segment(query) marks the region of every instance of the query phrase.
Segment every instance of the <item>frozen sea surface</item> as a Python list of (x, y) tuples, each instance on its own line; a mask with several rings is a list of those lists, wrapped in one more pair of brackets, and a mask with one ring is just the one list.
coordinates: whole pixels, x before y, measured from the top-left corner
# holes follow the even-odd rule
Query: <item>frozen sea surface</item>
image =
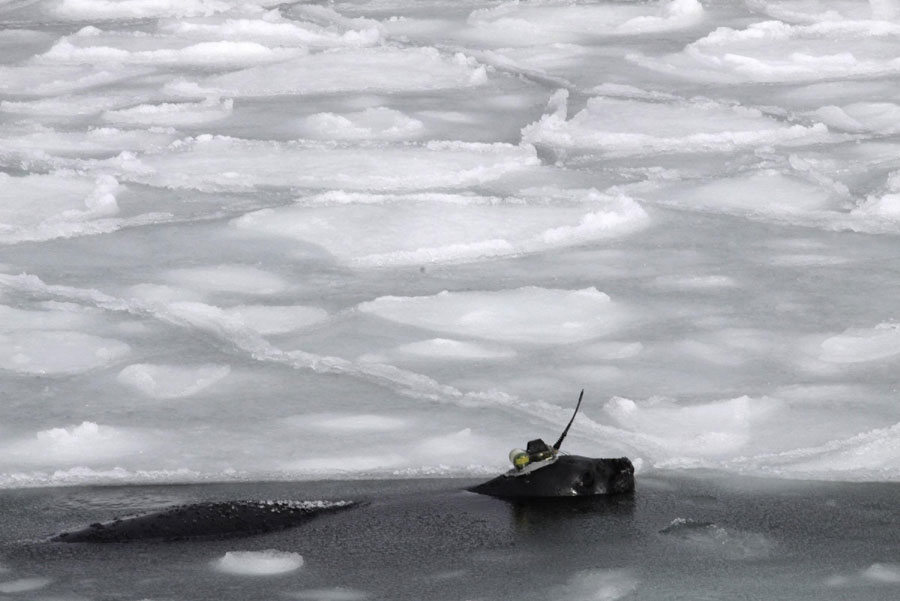
[[(462, 491), (472, 480), (440, 479), (258, 483), (41, 488), (0, 491), (0, 567), (0, 594), (37, 600), (183, 599), (200, 601), (258, 599), (436, 601), (467, 599), (496, 601), (562, 599), (575, 601), (737, 599), (794, 601), (831, 599), (877, 601), (895, 600), (900, 589), (900, 535), (896, 530), (898, 483), (835, 483), (745, 478), (653, 476), (639, 477), (634, 495), (521, 505)], [(245, 538), (206, 541), (87, 544), (49, 543), (47, 536), (91, 522), (174, 504), (233, 499), (354, 499), (366, 502), (359, 507), (321, 516), (294, 529)]]
[[(503, 469), (508, 450), (536, 436), (554, 439), (582, 387), (588, 390), (567, 450), (593, 456), (630, 456), (640, 469), (706, 468), (731, 473), (827, 480), (900, 481), (900, 312), (900, 4), (895, 0), (427, 1), (379, 0), (280, 3), (263, 0), (0, 0), (0, 488), (84, 484), (484, 475)], [(574, 599), (588, 580), (619, 592), (647, 579), (624, 571), (591, 573), (558, 584)], [(0, 593), (43, 589), (41, 581), (13, 574)], [(359, 598), (354, 590), (302, 593), (296, 598)], [(870, 557), (844, 575), (853, 583), (862, 571), (890, 557)], [(261, 566), (294, 565), (295, 557), (258, 557)], [(874, 579), (897, 577), (885, 566), (870, 568)]]

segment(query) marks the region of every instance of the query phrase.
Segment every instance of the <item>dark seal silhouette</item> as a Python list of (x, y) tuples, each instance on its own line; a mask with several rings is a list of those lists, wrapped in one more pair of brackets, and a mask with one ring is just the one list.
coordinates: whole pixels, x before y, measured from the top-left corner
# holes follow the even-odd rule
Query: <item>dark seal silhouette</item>
[(291, 501), (231, 501), (227, 502), (210, 502), (176, 506), (155, 512), (115, 519), (109, 522), (92, 524), (84, 529), (62, 533), (50, 539), (54, 542), (77, 543), (109, 543), (148, 540), (172, 541), (247, 536), (295, 527), (325, 513), (329, 513), (357, 506), (357, 502), (341, 501), (336, 502), (314, 501), (301, 502)]
[(468, 490), (476, 493), (507, 498), (529, 498), (574, 497), (615, 494), (634, 491), (634, 467), (628, 458), (608, 459), (598, 459), (572, 455), (560, 455), (553, 463), (529, 473), (523, 474), (503, 474)]
[(468, 490), (476, 493), (512, 499), (572, 497), (583, 497), (626, 493), (634, 490), (634, 466), (628, 458), (590, 458), (581, 456), (560, 454), (559, 450), (579, 410), (584, 394), (582, 390), (572, 417), (557, 442), (551, 448), (541, 439), (529, 440), (526, 450), (514, 449), (509, 453), (513, 468), (508, 472)]

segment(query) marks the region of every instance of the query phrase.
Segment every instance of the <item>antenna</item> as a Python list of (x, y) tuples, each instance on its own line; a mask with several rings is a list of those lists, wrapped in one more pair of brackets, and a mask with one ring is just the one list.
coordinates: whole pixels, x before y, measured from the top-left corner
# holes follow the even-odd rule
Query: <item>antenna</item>
[(578, 400), (575, 410), (568, 424), (562, 433), (560, 437), (553, 447), (553, 451), (558, 451), (570, 428), (580, 407), (583, 397), (584, 393), (584, 389), (582, 389), (580, 394)]

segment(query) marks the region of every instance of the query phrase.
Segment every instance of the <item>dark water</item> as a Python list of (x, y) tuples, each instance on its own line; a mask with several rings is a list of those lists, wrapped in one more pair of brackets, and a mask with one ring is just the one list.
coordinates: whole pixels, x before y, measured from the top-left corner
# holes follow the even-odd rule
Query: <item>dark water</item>
[[(585, 503), (562, 502), (519, 505), (462, 491), (471, 481), (446, 479), (438, 480), (206, 484), (162, 486), (84, 487), (0, 491), (0, 592), (0, 598), (19, 599), (247, 600), (266, 599), (386, 600), (691, 599), (900, 599), (900, 484), (813, 483), (696, 476), (643, 476), (634, 495)], [(47, 536), (92, 522), (178, 503), (231, 499), (363, 499), (365, 506), (321, 517), (296, 529), (246, 538), (199, 542), (72, 545), (45, 542)], [(219, 572), (212, 564), (227, 552), (270, 549), (301, 553), (305, 562), (301, 569), (276, 576), (245, 576)]]

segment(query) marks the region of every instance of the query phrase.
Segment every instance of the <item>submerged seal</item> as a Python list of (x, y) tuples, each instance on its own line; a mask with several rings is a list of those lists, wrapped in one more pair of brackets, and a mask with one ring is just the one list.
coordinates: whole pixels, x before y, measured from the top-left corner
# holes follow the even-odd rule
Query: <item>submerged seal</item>
[(301, 524), (319, 515), (357, 506), (357, 502), (343, 501), (332, 502), (320, 501), (230, 501), (200, 503), (177, 506), (150, 513), (115, 519), (109, 522), (92, 524), (82, 529), (63, 533), (51, 538), (51, 542), (80, 543), (95, 543), (128, 542), (142, 540), (155, 540), (168, 541), (245, 536), (290, 528)]

